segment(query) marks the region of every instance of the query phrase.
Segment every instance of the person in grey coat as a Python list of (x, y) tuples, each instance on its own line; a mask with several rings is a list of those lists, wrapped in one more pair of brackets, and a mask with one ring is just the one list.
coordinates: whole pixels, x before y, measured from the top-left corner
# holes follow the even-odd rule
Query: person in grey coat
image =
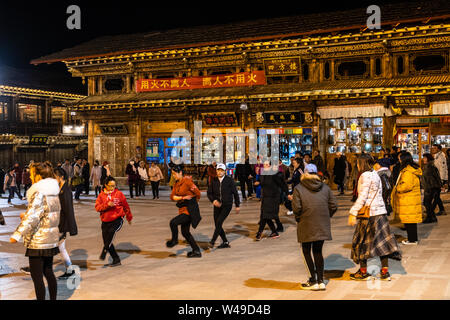
[[(325, 286), (323, 278), (324, 268), (324, 261), (322, 253), (323, 244), (325, 240), (332, 240), (330, 219), (337, 210), (337, 202), (328, 185), (323, 183), (317, 173), (317, 167), (313, 164), (308, 164), (305, 168), (305, 174), (302, 175), (300, 183), (294, 189), (292, 205), (297, 223), (297, 236), (298, 240), (302, 245), (302, 249), (306, 266), (310, 276), (309, 280), (306, 283), (302, 284), (302, 288), (308, 290), (325, 290)], [(312, 260), (311, 250), (313, 251), (314, 261)]]

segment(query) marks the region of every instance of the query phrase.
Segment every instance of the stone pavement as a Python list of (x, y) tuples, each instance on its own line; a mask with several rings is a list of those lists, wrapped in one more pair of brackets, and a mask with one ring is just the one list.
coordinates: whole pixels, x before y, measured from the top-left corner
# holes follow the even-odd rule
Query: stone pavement
[[(259, 242), (254, 241), (259, 214), (259, 202), (252, 200), (244, 202), (238, 215), (233, 209), (224, 226), (231, 245), (230, 249), (205, 249), (213, 231), (212, 208), (203, 191), (200, 203), (203, 219), (193, 234), (202, 249), (203, 258), (197, 259), (188, 259), (185, 254), (191, 249), (180, 239), (180, 245), (170, 249), (164, 246), (170, 235), (169, 220), (177, 214), (177, 208), (168, 198), (168, 190), (162, 192), (161, 200), (151, 200), (150, 196), (129, 201), (134, 217), (132, 226), (125, 223), (114, 242), (122, 261), (122, 266), (111, 268), (103, 267), (105, 262), (97, 260), (102, 247), (99, 215), (94, 210), (94, 195), (82, 197), (75, 205), (79, 234), (75, 237), (68, 237), (66, 245), (74, 263), (81, 268), (81, 280), (76, 290), (72, 282), (58, 280), (58, 299), (160, 299), (164, 300), (257, 299), (284, 299), (288, 300), (333, 299), (450, 299), (450, 215), (441, 217), (438, 224), (419, 225), (420, 244), (416, 246), (401, 246), (403, 257), (402, 262), (390, 260), (391, 282), (378, 281), (358, 282), (349, 280), (349, 273), (356, 271), (358, 267), (349, 259), (353, 227), (347, 226), (347, 214), (351, 205), (350, 196), (339, 196), (339, 210), (332, 220), (333, 240), (326, 242), (324, 247), (325, 275), (328, 279), (327, 290), (323, 292), (301, 291), (299, 283), (307, 279), (307, 275), (296, 237), (296, 226), (293, 216), (286, 216), (284, 207), (279, 211), (286, 230), (278, 239), (265, 239)], [(12, 207), (7, 207), (6, 198), (1, 198), (0, 203), (7, 225), (0, 227), (0, 299), (36, 299), (30, 276), (21, 272), (20, 267), (28, 265), (23, 245), (8, 242), (11, 233), (19, 222), (19, 215), (25, 208), (25, 202), (14, 198)], [(57, 276), (63, 273), (63, 266), (59, 254), (55, 259), (55, 272)], [(371, 259), (369, 263), (369, 270), (376, 270), (380, 264), (378, 259)], [(394, 226), (393, 230), (400, 240), (404, 239), (406, 232)], [(446, 207), (449, 212), (449, 194), (445, 194)]]

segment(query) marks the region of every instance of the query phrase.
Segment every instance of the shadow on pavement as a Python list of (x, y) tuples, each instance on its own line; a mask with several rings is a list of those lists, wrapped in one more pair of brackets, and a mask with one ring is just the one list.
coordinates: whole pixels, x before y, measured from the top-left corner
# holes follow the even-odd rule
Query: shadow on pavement
[(173, 258), (177, 256), (173, 252), (165, 251), (144, 251), (142, 250), (138, 247), (132, 244), (132, 243), (127, 242), (125, 243), (121, 243), (116, 246), (116, 251), (119, 253), (125, 253), (125, 255), (121, 254), (121, 259), (125, 259), (129, 257), (130, 255), (134, 254), (143, 255), (148, 259), (160, 259)]
[(301, 284), (298, 282), (279, 281), (273, 280), (267, 280), (256, 278), (251, 278), (249, 279), (244, 281), (244, 285), (251, 288), (262, 288), (269, 289), (290, 290), (302, 290), (301, 288)]

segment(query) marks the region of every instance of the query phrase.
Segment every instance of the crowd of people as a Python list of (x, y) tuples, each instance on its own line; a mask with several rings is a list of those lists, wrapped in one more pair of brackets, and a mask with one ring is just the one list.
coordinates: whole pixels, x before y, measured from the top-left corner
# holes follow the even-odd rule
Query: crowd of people
[[(389, 259), (401, 260), (402, 256), (396, 239), (389, 225), (395, 222), (402, 223), (407, 235), (404, 245), (418, 245), (418, 223), (437, 223), (437, 216), (446, 214), (439, 195), (448, 181), (448, 160), (438, 144), (432, 147), (432, 154), (424, 154), (421, 164), (416, 163), (410, 153), (396, 148), (382, 151), (379, 157), (375, 158), (369, 154), (360, 154), (352, 167), (343, 154), (338, 153), (334, 162), (333, 180), (338, 186), (339, 194), (344, 194), (346, 179), (354, 177), (353, 205), (349, 212), (348, 224), (355, 227), (350, 258), (361, 267), (349, 277), (354, 280), (368, 280), (371, 276), (367, 270), (367, 260), (379, 256), (382, 267), (379, 278), (383, 280), (390, 280)], [(53, 273), (53, 257), (60, 253), (67, 270), (60, 278), (70, 277), (74, 272), (71, 268), (72, 263), (65, 247), (66, 234), (74, 236), (78, 233), (72, 198), (75, 191), (75, 199), (79, 199), (82, 192), (89, 194), (91, 183), (96, 195), (95, 210), (100, 213), (103, 247), (99, 259), (104, 260), (109, 252), (113, 261), (105, 266), (115, 267), (122, 264), (113, 244), (113, 239), (122, 226), (125, 218), (131, 224), (133, 216), (125, 195), (117, 187), (116, 179), (112, 177), (108, 162), (103, 162), (102, 167), (96, 160), (91, 170), (88, 160), (76, 158), (73, 163), (68, 160), (53, 167), (50, 162), (31, 163), (22, 171), (18, 163), (4, 175), (4, 188), (9, 191), (8, 203), (15, 194), (28, 201), (27, 211), (20, 216), (21, 222), (11, 237), (10, 242), (14, 243), (22, 239), (27, 249), (25, 255), (30, 258), (28, 270), (33, 280), (37, 299), (45, 299), (44, 276), (47, 280), (51, 299), (56, 299), (57, 293), (56, 277)], [(337, 200), (330, 187), (330, 174), (326, 172), (325, 162), (316, 150), (313, 155), (297, 152), (288, 167), (281, 162), (273, 164), (267, 159), (258, 158), (257, 165), (250, 165), (248, 156), (245, 163), (236, 165), (235, 177), (227, 176), (225, 164), (214, 162), (205, 168), (202, 178), (208, 176), (207, 196), (213, 208), (214, 228), (208, 247), (213, 248), (219, 236), (222, 242), (217, 249), (231, 248), (223, 226), (234, 205), (239, 214), (241, 202), (237, 186), (241, 189), (242, 200), (250, 199), (254, 194), (261, 201), (256, 241), (262, 240), (266, 225), (271, 229), (268, 238), (279, 238), (284, 229), (279, 217), (280, 207), (285, 206), (288, 215), (294, 215), (297, 225), (297, 239), (301, 246), (306, 268), (310, 277), (301, 287), (307, 290), (326, 290), (324, 279), (324, 261), (322, 253), (324, 242), (331, 240), (331, 218), (338, 209)], [(178, 245), (178, 227), (192, 250), (186, 255), (190, 258), (199, 258), (203, 255), (190, 230), (191, 225), (195, 230), (202, 219), (198, 202), (202, 194), (192, 177), (185, 174), (185, 166), (170, 161), (170, 199), (176, 203), (178, 213), (169, 223), (171, 238), (165, 245), (170, 248)], [(145, 196), (145, 186), (150, 180), (154, 199), (159, 199), (159, 183), (164, 177), (159, 167), (154, 163), (147, 169), (145, 162), (135, 159), (130, 160), (126, 168), (130, 197)], [(423, 204), (426, 209), (426, 219), (422, 218), (421, 188), (424, 190)], [(0, 213), (0, 225), (5, 223)], [(439, 212), (435, 215), (435, 208), (439, 206)], [(24, 197), (20, 192), (24, 185)], [(395, 216), (389, 221), (389, 215)]]

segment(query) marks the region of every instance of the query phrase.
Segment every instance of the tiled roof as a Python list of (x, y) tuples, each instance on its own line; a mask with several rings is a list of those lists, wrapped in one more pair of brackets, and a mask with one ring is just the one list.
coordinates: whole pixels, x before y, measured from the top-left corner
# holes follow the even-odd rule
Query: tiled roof
[(318, 83), (278, 84), (261, 86), (228, 88), (206, 89), (187, 90), (156, 92), (132, 93), (125, 93), (109, 94), (90, 96), (72, 103), (72, 105), (86, 105), (126, 103), (140, 102), (160, 100), (175, 100), (194, 99), (214, 97), (240, 96), (266, 94), (284, 94), (304, 92), (309, 92), (321, 90), (325, 91), (330, 90), (341, 90), (373, 88), (397, 88), (417, 86), (421, 87), (425, 87), (429, 85), (450, 85), (450, 75), (436, 75), (409, 77), (390, 79), (355, 80), (326, 81)]
[[(222, 44), (249, 41), (277, 39), (285, 37), (301, 37), (305, 35), (310, 35), (353, 30), (365, 27), (368, 16), (365, 7), (346, 11), (326, 13), (320, 13), (250, 21), (220, 25), (185, 28), (135, 34), (100, 37), (73, 47), (33, 60), (32, 63), (36, 64), (95, 57), (175, 48), (184, 48), (205, 45)], [(382, 17), (382, 24), (390, 28), (394, 22), (421, 21), (420, 24), (431, 17), (450, 17), (450, 1), (446, 0), (421, 1), (410, 1), (402, 3), (380, 5)]]

